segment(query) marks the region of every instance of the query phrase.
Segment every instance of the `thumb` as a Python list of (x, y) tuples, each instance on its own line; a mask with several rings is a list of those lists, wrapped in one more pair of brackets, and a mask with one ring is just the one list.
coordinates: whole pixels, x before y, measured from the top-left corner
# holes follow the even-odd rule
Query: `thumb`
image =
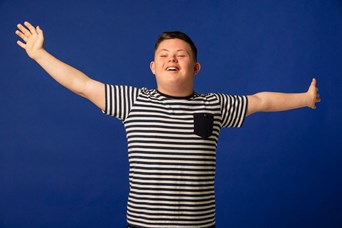
[(43, 30), (39, 27), (41, 26), (37, 26), (36, 29), (37, 33), (43, 35)]
[(316, 87), (317, 83), (316, 79), (314, 78), (313, 78), (310, 86), (312, 86)]

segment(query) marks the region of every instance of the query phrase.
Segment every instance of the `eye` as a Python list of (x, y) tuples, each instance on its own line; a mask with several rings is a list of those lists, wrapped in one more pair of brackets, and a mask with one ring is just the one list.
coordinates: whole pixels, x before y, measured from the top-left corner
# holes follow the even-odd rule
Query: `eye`
[(181, 51), (177, 53), (177, 57), (179, 58), (183, 58), (188, 56), (186, 52), (182, 51)]

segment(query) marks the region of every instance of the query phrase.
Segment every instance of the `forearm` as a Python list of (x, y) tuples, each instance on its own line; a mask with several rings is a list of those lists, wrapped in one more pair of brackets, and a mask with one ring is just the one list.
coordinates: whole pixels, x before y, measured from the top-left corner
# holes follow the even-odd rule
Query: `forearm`
[(258, 111), (263, 112), (270, 112), (283, 111), (300, 108), (309, 106), (308, 99), (308, 95), (305, 91), (305, 93), (288, 93), (266, 92), (262, 92), (254, 95), (255, 96), (259, 99), (260, 99), (260, 106)]
[(46, 51), (43, 47), (44, 40), (43, 29), (42, 31), (38, 25), (36, 28), (29, 23), (30, 22), (25, 22), (24, 25), (20, 24), (17, 25), (18, 29), (15, 33), (23, 40), (18, 40), (17, 44), (27, 52), (28, 56), (34, 60), (54, 79), (63, 86), (79, 95), (84, 97), (89, 100), (101, 109), (104, 110), (105, 108), (105, 95), (104, 84), (100, 82), (94, 80), (90, 78), (80, 71), (69, 65), (62, 62)]
[(63, 86), (81, 96), (85, 96), (84, 92), (87, 84), (91, 79), (83, 73), (75, 68), (63, 62), (56, 58), (45, 50), (43, 48), (40, 53), (34, 60), (54, 79)]

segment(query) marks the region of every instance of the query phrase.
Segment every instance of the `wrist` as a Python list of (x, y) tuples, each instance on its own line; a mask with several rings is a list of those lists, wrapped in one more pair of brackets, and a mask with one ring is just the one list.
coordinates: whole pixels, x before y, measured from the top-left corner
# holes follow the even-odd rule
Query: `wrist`
[(304, 93), (305, 96), (304, 97), (304, 107), (313, 108), (311, 94), (308, 92), (310, 91)]
[(39, 62), (39, 60), (40, 60), (46, 56), (47, 52), (45, 49), (42, 48), (38, 50), (33, 54), (32, 53), (30, 57), (34, 60), (34, 61)]

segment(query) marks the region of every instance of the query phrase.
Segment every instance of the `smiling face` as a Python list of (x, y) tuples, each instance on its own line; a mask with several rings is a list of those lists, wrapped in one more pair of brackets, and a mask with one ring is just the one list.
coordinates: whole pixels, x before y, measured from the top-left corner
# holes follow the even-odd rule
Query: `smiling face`
[(152, 72), (156, 77), (157, 87), (160, 92), (168, 95), (173, 96), (179, 97), (191, 95), (193, 92), (194, 80), (194, 76), (199, 72), (200, 68), (200, 64), (195, 62), (194, 57), (190, 45), (184, 41), (180, 39), (174, 38), (176, 39), (167, 39), (161, 42), (155, 52), (154, 61), (151, 62), (150, 67)]

